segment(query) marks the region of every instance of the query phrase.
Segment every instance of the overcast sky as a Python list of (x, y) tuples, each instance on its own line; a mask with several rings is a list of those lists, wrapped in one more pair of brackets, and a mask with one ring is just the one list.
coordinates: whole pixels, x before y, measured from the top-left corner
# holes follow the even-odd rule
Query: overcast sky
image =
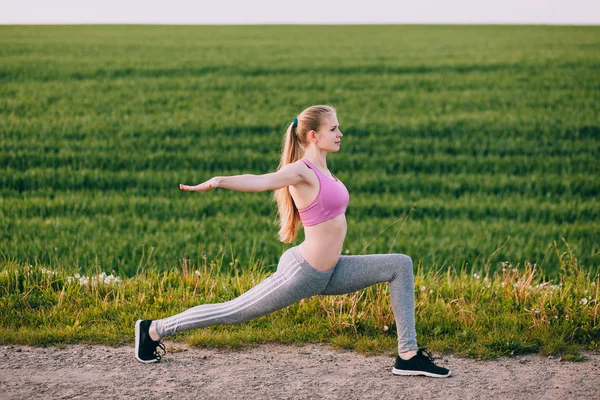
[(401, 23), (498, 24), (577, 24), (600, 25), (600, 0), (395, 0), (307, 0), (297, 1), (275, 0), (97, 0), (0, 0), (0, 24), (26, 24), (121, 23), (166, 24), (342, 24)]

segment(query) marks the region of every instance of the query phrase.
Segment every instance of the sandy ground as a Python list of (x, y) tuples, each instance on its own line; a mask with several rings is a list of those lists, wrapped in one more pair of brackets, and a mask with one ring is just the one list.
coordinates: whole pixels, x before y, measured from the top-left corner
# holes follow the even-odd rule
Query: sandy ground
[(115, 348), (97, 345), (74, 345), (61, 348), (38, 348), (22, 346), (0, 346), (0, 399), (7, 399), (155, 399), (442, 399), (600, 399), (600, 353), (585, 353), (585, 362), (567, 362), (537, 355), (530, 355), (492, 361), (479, 361), (438, 354), (436, 363), (451, 369), (454, 376), (445, 379), (421, 377), (401, 377), (390, 374), (394, 358), (386, 356), (366, 356), (353, 352), (333, 349), (323, 345), (290, 346), (268, 345), (238, 351), (190, 348), (182, 344), (167, 342), (168, 353), (161, 363), (145, 365), (135, 361), (132, 347)]

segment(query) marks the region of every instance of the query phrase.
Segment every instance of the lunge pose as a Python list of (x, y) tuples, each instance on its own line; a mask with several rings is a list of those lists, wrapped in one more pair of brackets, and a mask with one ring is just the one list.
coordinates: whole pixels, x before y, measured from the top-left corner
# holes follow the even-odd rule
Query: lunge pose
[(434, 364), (430, 354), (417, 346), (414, 316), (414, 289), (413, 266), (411, 258), (404, 254), (341, 255), (347, 228), (345, 213), (349, 200), (349, 194), (343, 183), (327, 169), (326, 158), (328, 153), (339, 151), (343, 135), (340, 131), (335, 109), (329, 106), (311, 106), (293, 119), (286, 131), (280, 165), (276, 172), (263, 175), (218, 176), (195, 186), (180, 185), (180, 190), (202, 192), (218, 187), (245, 192), (273, 191), (278, 205), (280, 224), (279, 239), (286, 243), (293, 243), (302, 224), (306, 238), (302, 243), (285, 251), (280, 258), (276, 272), (237, 298), (227, 302), (216, 304), (202, 304), (170, 317), (158, 320), (140, 320), (136, 322), (135, 356), (140, 362), (149, 363), (160, 361), (161, 355), (157, 349), (165, 350), (160, 339), (183, 331), (220, 324), (237, 324), (257, 318), (288, 306), (302, 299), (317, 295), (334, 295), (354, 292), (379, 282), (389, 282), (392, 308), (396, 321), (398, 337), (398, 354), (392, 373), (399, 375), (423, 375), (435, 377), (448, 377), (451, 372)]

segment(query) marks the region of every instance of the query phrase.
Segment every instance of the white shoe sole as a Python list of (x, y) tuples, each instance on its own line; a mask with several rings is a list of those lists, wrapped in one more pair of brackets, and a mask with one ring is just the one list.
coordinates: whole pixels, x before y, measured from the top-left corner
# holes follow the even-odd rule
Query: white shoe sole
[(138, 320), (136, 321), (135, 330), (135, 357), (139, 362), (144, 363), (154, 363), (160, 361), (156, 359), (150, 360), (144, 360), (140, 359), (138, 355), (140, 334), (140, 325), (142, 321), (143, 320)]
[(394, 367), (391, 372), (395, 375), (406, 376), (417, 376), (421, 375), (430, 377), (439, 378), (445, 378), (451, 376), (451, 371), (448, 371), (448, 374), (444, 375), (436, 374), (423, 371), (403, 370), (397, 369)]

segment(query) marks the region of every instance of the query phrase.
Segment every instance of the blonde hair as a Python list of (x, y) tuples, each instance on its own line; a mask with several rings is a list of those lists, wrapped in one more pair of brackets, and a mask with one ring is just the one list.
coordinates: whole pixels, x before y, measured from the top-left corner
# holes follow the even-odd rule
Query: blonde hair
[[(282, 152), (281, 159), (278, 170), (287, 165), (298, 161), (302, 156), (308, 144), (308, 134), (311, 130), (318, 131), (321, 125), (323, 115), (336, 114), (336, 110), (332, 107), (327, 105), (316, 105), (308, 108), (303, 111), (297, 117), (297, 126), (294, 126), (294, 122), (290, 123), (287, 129), (282, 142)], [(292, 243), (296, 238), (301, 222), (299, 213), (291, 195), (288, 186), (274, 191), (274, 197), (278, 205), (279, 219), (278, 223), (280, 227), (278, 235), (279, 240), (285, 243)]]

